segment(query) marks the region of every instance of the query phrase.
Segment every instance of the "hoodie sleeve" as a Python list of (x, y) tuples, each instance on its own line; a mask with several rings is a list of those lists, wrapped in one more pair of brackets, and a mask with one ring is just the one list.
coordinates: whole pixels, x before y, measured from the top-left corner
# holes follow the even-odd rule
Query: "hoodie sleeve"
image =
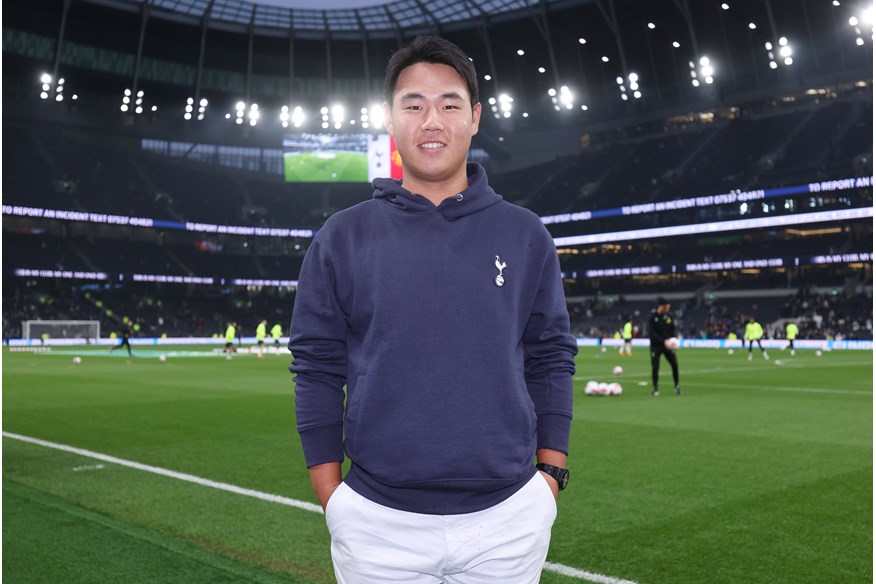
[(297, 425), (308, 467), (329, 462), (339, 462), (344, 460), (343, 445), (344, 386), (346, 381), (346, 350), (347, 322), (337, 298), (334, 268), (326, 250), (317, 236), (307, 253), (301, 269), (291, 322), (289, 348), (294, 358), (289, 370), (295, 375), (295, 402)]
[(524, 355), (524, 372), (528, 390), (535, 407), (537, 418), (537, 448), (557, 450), (568, 454), (568, 448), (572, 416), (574, 360), (578, 350), (576, 341), (570, 333), (570, 326), (559, 266), (559, 260), (551, 241), (544, 264), (539, 287), (523, 337)]

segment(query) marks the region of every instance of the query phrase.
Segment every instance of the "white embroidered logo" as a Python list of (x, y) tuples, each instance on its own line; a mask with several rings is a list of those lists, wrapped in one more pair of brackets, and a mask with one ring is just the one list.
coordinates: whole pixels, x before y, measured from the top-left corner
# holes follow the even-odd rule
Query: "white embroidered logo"
[(501, 262), (500, 256), (496, 255), (495, 265), (499, 272), (495, 279), (495, 283), (497, 287), (502, 287), (505, 282), (502, 271), (508, 266), (505, 262)]

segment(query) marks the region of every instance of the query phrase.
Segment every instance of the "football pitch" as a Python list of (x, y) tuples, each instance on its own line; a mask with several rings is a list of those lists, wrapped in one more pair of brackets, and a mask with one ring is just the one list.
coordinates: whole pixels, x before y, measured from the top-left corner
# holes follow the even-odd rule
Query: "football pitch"
[(367, 153), (363, 152), (335, 151), (314, 152), (284, 153), (284, 163), (285, 181), (290, 182), (369, 182), (368, 175), (368, 162)]
[[(64, 348), (44, 353), (2, 351), (3, 437), (3, 574), (15, 583), (75, 582), (178, 583), (277, 582), (316, 584), (333, 582), (327, 529), (311, 490), (295, 428), (293, 386), (286, 356), (237, 355), (229, 362), (211, 348), (136, 348), (134, 360), (121, 351)], [(587, 347), (579, 354), (569, 466), (570, 486), (561, 496), (543, 583), (655, 584), (872, 582), (873, 578), (873, 353), (865, 351), (771, 352), (770, 360), (714, 349), (680, 349), (683, 396), (674, 395), (668, 363), (661, 366), (661, 397), (651, 398), (648, 352), (637, 347), (632, 358)], [(622, 382), (622, 396), (584, 396), (588, 380)], [(611, 375), (614, 365), (624, 366), (621, 377)]]

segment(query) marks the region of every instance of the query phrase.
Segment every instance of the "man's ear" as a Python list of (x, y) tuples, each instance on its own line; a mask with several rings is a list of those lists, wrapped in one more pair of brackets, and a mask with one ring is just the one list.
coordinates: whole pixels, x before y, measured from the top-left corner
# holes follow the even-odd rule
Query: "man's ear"
[(473, 110), (471, 129), (471, 136), (478, 134), (480, 116), (481, 112), (481, 105), (479, 102), (474, 105)]
[(383, 104), (384, 124), (388, 133), (392, 136), (394, 136), (392, 124), (391, 106), (385, 100)]

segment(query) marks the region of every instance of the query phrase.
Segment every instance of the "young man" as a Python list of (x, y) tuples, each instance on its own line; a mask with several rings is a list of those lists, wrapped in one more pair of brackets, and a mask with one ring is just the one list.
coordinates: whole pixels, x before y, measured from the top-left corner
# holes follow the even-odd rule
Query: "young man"
[[(403, 180), (375, 179), (373, 199), (333, 215), (313, 240), (300, 273), (290, 333), (298, 427), (314, 490), (326, 513), (337, 582), (476, 583), (537, 582), (546, 556), (559, 492), (567, 483), (566, 459), (572, 411), (575, 339), (571, 336), (555, 246), (536, 215), (504, 201), (489, 186), (482, 166), (465, 163), (472, 136), (477, 133), (481, 110), (474, 67), (460, 48), (438, 37), (420, 37), (394, 54), (387, 65), (385, 119), (402, 159)], [(345, 453), (353, 463), (342, 481), (341, 466)]]
[(649, 332), (652, 375), (652, 383), (653, 387), (651, 395), (655, 397), (659, 396), (658, 383), (659, 379), (660, 357), (665, 356), (671, 367), (676, 394), (681, 395), (681, 391), (679, 383), (679, 373), (677, 357), (673, 349), (666, 346), (667, 340), (676, 336), (675, 324), (669, 314), (670, 306), (669, 301), (662, 297), (658, 297), (655, 311), (651, 314), (649, 319), (650, 327)]
[(266, 326), (268, 321), (263, 319), (259, 323), (256, 328), (257, 354), (258, 359), (264, 359), (264, 344), (267, 333)]
[(793, 357), (795, 354), (794, 341), (799, 333), (799, 329), (796, 323), (792, 320), (786, 324), (786, 337), (789, 342), (788, 348), (790, 349), (790, 353)]
[(756, 321), (754, 316), (750, 316), (748, 324), (747, 322), (744, 333), (744, 340), (748, 342), (749, 346), (748, 356), (748, 360), (751, 361), (753, 357), (753, 346), (756, 341), (764, 359), (768, 361), (769, 357), (766, 351), (763, 347), (760, 340), (764, 333), (762, 326)]
[(133, 357), (132, 350), (130, 342), (131, 330), (128, 324), (123, 324), (120, 344), (110, 349), (110, 353), (114, 352), (117, 349), (124, 347), (126, 347), (129, 357)]
[(225, 346), (224, 351), (226, 354), (226, 359), (231, 360), (234, 350), (233, 345), (234, 339), (237, 334), (236, 326), (236, 322), (229, 322), (225, 332)]
[(632, 356), (632, 348), (633, 328), (632, 319), (626, 319), (622, 332), (623, 344), (619, 350), (619, 354), (623, 356), (625, 352), (627, 356)]

